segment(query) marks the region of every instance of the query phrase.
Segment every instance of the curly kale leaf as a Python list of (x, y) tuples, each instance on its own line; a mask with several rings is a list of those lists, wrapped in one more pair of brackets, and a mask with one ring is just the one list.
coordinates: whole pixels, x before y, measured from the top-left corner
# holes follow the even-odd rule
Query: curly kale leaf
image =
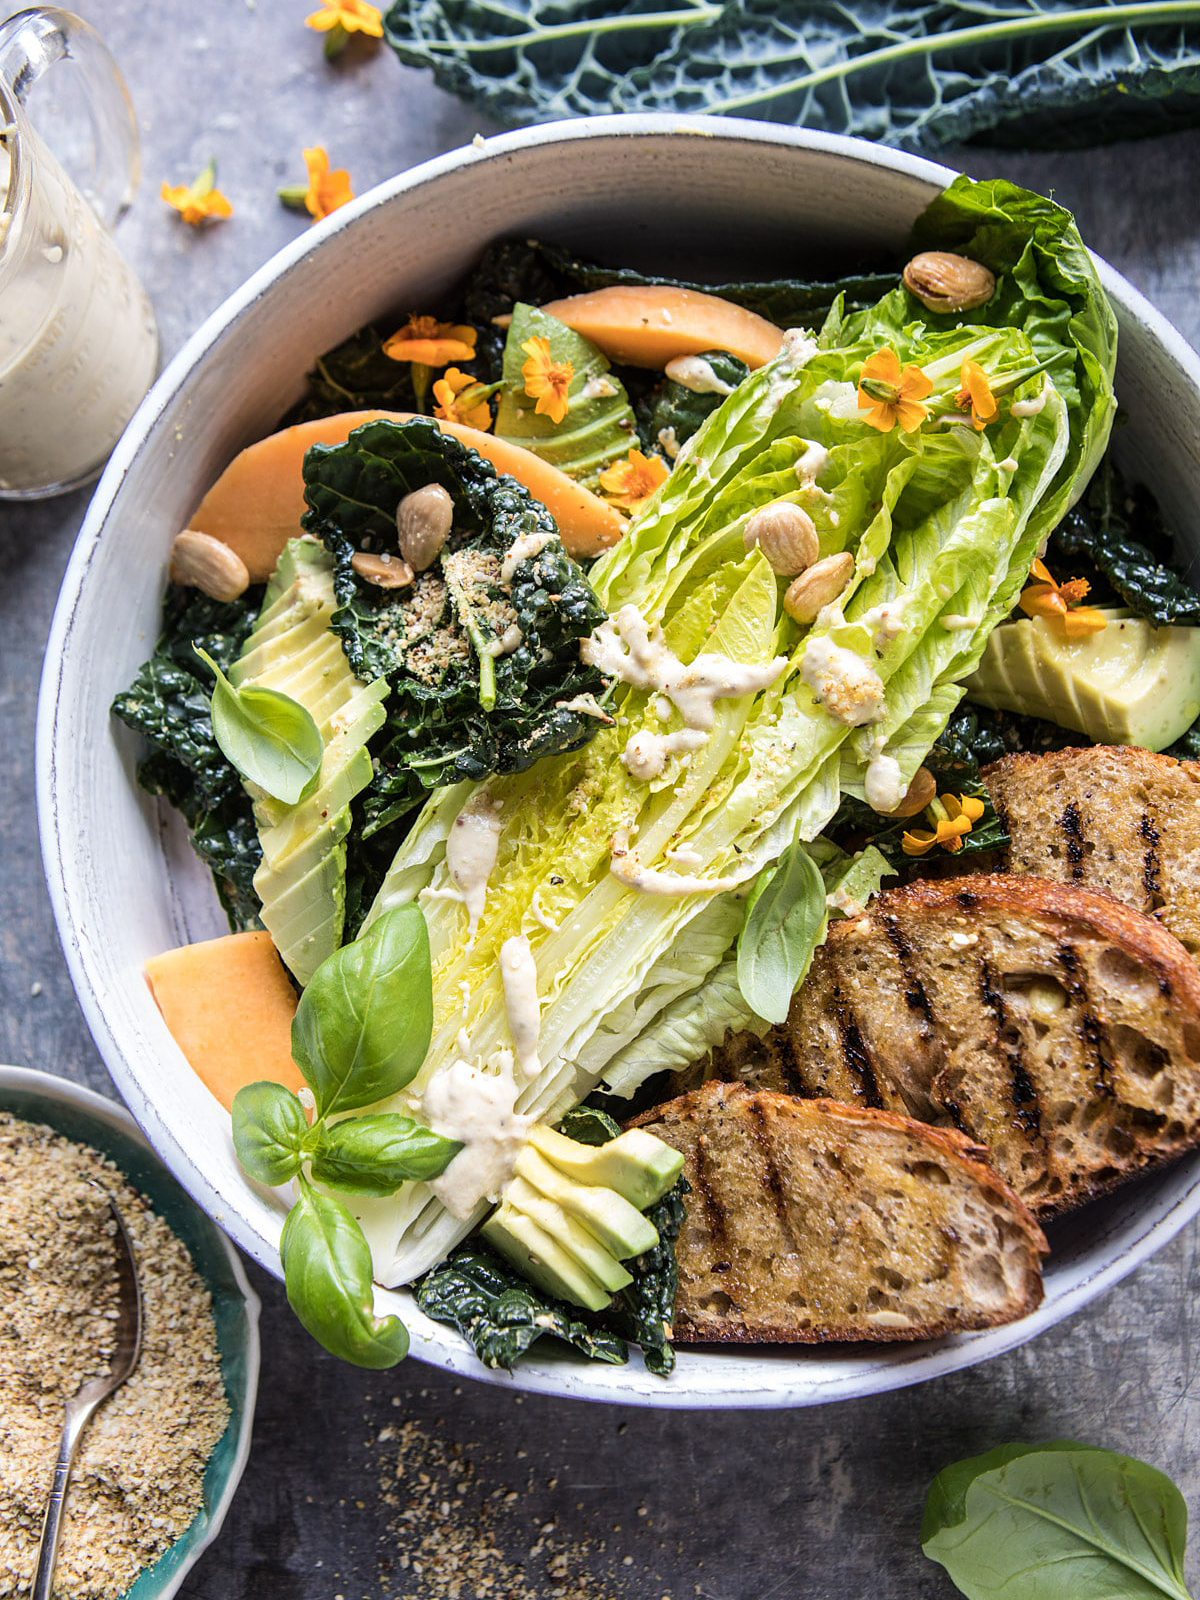
[(163, 796), (182, 813), (192, 832), (193, 848), (212, 870), (221, 902), (235, 930), (257, 926), (260, 903), (251, 881), (262, 856), (249, 799), (239, 777), (215, 743), (210, 712), (211, 678), (193, 651), (196, 644), (228, 671), (254, 624), (262, 589), (256, 589), (232, 604), (220, 604), (194, 591), (171, 587), (164, 608), (164, 630), (152, 658), (143, 665), (131, 686), (113, 700), (113, 714), (149, 741), (152, 751), (138, 766), (138, 782), (151, 793)]
[[(521, 485), (424, 418), (401, 424), (383, 421), (365, 424), (342, 445), (310, 448), (305, 460), (306, 530), (321, 538), (335, 559), (334, 588), (340, 606), (332, 620), (353, 670), (366, 680), (385, 675), (392, 686), (387, 723), (376, 748), (376, 774), (364, 805), (368, 833), (386, 825), (419, 804), (426, 791), (442, 784), (524, 770), (545, 755), (576, 749), (593, 737), (599, 722), (565, 702), (604, 691), (605, 679), (580, 661), (578, 645), (605, 617), (581, 569), (565, 554), (551, 515)], [(356, 550), (399, 556), (395, 511), (403, 495), (431, 484), (442, 485), (454, 501), (453, 531), (438, 561), (407, 589), (382, 590), (360, 579), (351, 566)], [(549, 536), (538, 553), (518, 563), (509, 583), (500, 578), (503, 559), (519, 536)], [(505, 640), (514, 627), (521, 637), (512, 649)]]
[(542, 1295), (489, 1252), (470, 1244), (459, 1248), (415, 1285), (415, 1299), (420, 1310), (435, 1320), (452, 1325), (470, 1342), (482, 1362), (489, 1367), (510, 1370), (535, 1342), (546, 1334), (571, 1346), (589, 1359), (620, 1366), (629, 1359), (624, 1340), (580, 1319), (576, 1310)]
[(624, 1263), (634, 1281), (618, 1293), (603, 1319), (620, 1334), (640, 1346), (647, 1369), (656, 1376), (668, 1376), (675, 1367), (675, 1353), (672, 1345), (674, 1312), (678, 1288), (678, 1268), (675, 1245), (686, 1215), (685, 1195), (691, 1191), (686, 1179), (680, 1178), (673, 1188), (645, 1213), (659, 1232), (659, 1244), (635, 1260)]
[(1056, 577), (1081, 576), (1090, 582), (1089, 604), (1117, 604), (1158, 625), (1180, 624), (1194, 626), (1200, 623), (1200, 593), (1173, 569), (1173, 543), (1154, 499), (1143, 486), (1128, 490), (1112, 461), (1106, 457), (1081, 500), (1063, 519), (1050, 539), (1046, 560)]
[[(636, 417), (640, 437), (646, 450), (665, 454), (673, 460), (678, 451), (699, 429), (708, 416), (722, 404), (726, 394), (718, 392), (697, 392), (670, 378), (665, 378), (638, 401)], [(701, 358), (709, 363), (718, 379), (734, 390), (748, 374), (750, 368), (738, 358), (726, 351), (706, 351)]]

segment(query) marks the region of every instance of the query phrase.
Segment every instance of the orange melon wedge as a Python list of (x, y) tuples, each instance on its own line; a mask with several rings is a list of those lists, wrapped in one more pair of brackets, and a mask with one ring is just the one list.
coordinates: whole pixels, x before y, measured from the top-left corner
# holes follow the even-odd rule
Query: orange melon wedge
[(715, 350), (729, 351), (755, 370), (776, 357), (784, 340), (782, 331), (758, 315), (721, 298), (696, 291), (664, 286), (614, 286), (557, 300), (541, 308), (596, 345), (613, 362), (662, 370), (674, 358)]
[[(300, 535), (300, 517), (306, 508), (302, 475), (303, 456), (312, 444), (342, 444), (354, 428), (375, 419), (410, 420), (409, 414), (366, 410), (335, 415), (286, 428), (247, 447), (232, 461), (202, 500), (187, 526), (222, 540), (244, 559), (252, 582), (266, 581), (287, 541)], [(628, 524), (618, 510), (528, 450), (460, 424), (439, 421), (437, 425), (492, 462), (499, 472), (517, 478), (555, 519), (568, 554), (589, 559), (620, 540)]]

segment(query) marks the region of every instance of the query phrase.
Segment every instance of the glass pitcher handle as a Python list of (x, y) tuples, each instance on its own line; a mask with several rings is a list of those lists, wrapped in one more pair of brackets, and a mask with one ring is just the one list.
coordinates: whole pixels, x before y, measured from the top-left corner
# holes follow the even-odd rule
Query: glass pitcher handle
[(61, 62), (72, 61), (91, 130), (90, 151), (73, 161), (60, 148), (54, 151), (106, 227), (110, 227), (132, 201), (140, 176), (140, 148), (135, 114), (126, 84), (108, 47), (90, 25), (71, 13), (55, 7), (38, 7), (19, 12), (0, 26), (0, 73), (22, 107), (30, 91), (48, 69)]

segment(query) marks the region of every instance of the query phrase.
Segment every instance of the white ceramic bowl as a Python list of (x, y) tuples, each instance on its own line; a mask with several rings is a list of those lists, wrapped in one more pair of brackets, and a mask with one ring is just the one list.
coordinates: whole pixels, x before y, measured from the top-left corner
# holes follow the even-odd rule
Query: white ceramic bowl
[[(149, 652), (156, 636), (169, 543), (212, 480), (240, 447), (267, 432), (301, 393), (313, 358), (375, 316), (422, 308), (467, 269), (493, 237), (541, 235), (602, 259), (711, 276), (830, 270), (858, 250), (899, 252), (915, 215), (953, 175), (944, 167), (855, 141), (730, 120), (631, 117), (576, 121), (504, 136), (423, 165), (361, 197), (274, 258), (205, 323), (166, 370), (125, 433), (97, 490), (64, 582), (46, 656), (38, 729), (38, 789), (45, 867), (62, 941), (84, 1013), (115, 1081), (154, 1146), (179, 1180), (244, 1249), (276, 1273), (281, 1216), (245, 1184), (233, 1157), (227, 1117), (190, 1070), (166, 1030), (141, 976), (147, 955), (224, 930), (207, 874), (191, 854), (178, 819), (164, 815), (134, 783), (135, 745), (109, 718), (108, 704)], [(670, 1382), (647, 1376), (636, 1357), (622, 1370), (535, 1353), (505, 1383), (557, 1394), (666, 1406), (795, 1406), (875, 1393), (976, 1363), (1021, 1343), (1087, 1303), (1168, 1240), (1200, 1207), (1200, 1164), (1192, 1158), (1085, 1211), (1057, 1231), (1041, 1310), (1011, 1327), (916, 1346), (685, 1351)], [(1122, 449), (1154, 486), (1179, 527), (1200, 503), (1200, 359), (1117, 273), (1101, 269), (1121, 322), (1119, 392), (1131, 418)], [(477, 1379), (489, 1376), (455, 1333), (419, 1315), (406, 1295), (379, 1292), (379, 1306), (397, 1309), (410, 1325), (417, 1357)]]
[(0, 1065), (0, 1110), (27, 1121), (45, 1124), (69, 1139), (88, 1145), (108, 1157), (183, 1242), (210, 1293), (222, 1376), (231, 1419), (204, 1468), (201, 1507), (189, 1527), (131, 1586), (123, 1600), (169, 1600), (219, 1532), (236, 1493), (249, 1456), (260, 1363), (259, 1302), (247, 1280), (239, 1257), (221, 1230), (193, 1206), (122, 1107), (84, 1087), (41, 1071)]

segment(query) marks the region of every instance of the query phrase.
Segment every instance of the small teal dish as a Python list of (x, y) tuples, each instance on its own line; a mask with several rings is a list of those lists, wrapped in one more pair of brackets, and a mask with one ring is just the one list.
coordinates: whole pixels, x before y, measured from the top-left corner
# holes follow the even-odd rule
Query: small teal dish
[(0, 1065), (0, 1110), (27, 1121), (45, 1124), (75, 1142), (89, 1145), (110, 1159), (184, 1243), (210, 1292), (230, 1421), (209, 1460), (203, 1482), (203, 1505), (190, 1526), (153, 1566), (140, 1573), (124, 1600), (169, 1600), (220, 1529), (244, 1470), (249, 1452), (260, 1362), (259, 1304), (232, 1244), (210, 1219), (198, 1209), (152, 1151), (122, 1106), (72, 1082), (39, 1071)]

